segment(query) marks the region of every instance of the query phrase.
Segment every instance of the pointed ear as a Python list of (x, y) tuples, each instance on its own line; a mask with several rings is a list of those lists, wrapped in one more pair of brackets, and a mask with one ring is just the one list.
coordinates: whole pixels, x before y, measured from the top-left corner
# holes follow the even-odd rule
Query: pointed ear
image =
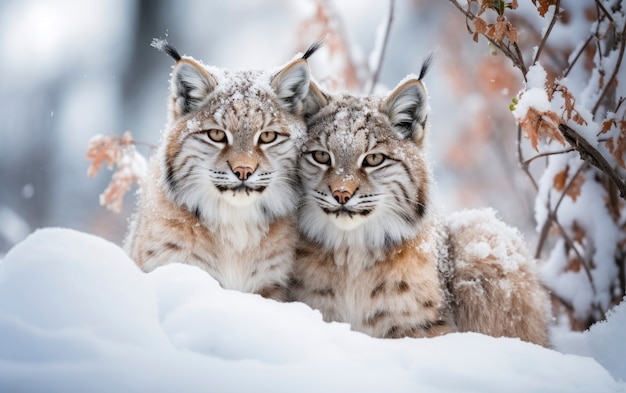
[(172, 105), (171, 110), (172, 118), (176, 119), (186, 114), (193, 112), (198, 109), (202, 102), (215, 88), (217, 84), (214, 77), (199, 64), (188, 58), (182, 58), (176, 64), (172, 73), (171, 82), (171, 99)]
[(419, 144), (423, 139), (429, 110), (427, 93), (425, 88), (421, 81), (417, 79), (409, 79), (398, 86), (384, 101), (382, 105), (382, 109), (389, 117), (392, 127), (407, 139), (410, 139)]
[(297, 115), (301, 114), (303, 107), (305, 98), (309, 90), (310, 76), (309, 68), (306, 59), (297, 59), (286, 66), (274, 76), (271, 82), (271, 86), (274, 90), (282, 106), (288, 111)]
[(328, 104), (328, 99), (311, 79), (309, 86), (308, 92), (304, 99), (303, 108), (303, 116), (307, 118), (311, 117)]

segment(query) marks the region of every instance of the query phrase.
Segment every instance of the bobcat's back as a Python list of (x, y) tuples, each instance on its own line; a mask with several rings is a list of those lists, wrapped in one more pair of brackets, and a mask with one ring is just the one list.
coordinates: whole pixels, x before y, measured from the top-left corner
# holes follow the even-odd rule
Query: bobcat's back
[(258, 293), (270, 297), (282, 299), (294, 257), (296, 234), (295, 210), (298, 202), (298, 186), (296, 176), (297, 144), (305, 130), (299, 113), (309, 84), (308, 66), (305, 58), (294, 60), (276, 72), (250, 71), (230, 71), (205, 66), (189, 58), (178, 58), (171, 78), (170, 121), (159, 150), (151, 160), (149, 177), (142, 186), (139, 203), (126, 244), (127, 251), (141, 268), (148, 271), (167, 263), (178, 262), (199, 266), (207, 271), (226, 288)]

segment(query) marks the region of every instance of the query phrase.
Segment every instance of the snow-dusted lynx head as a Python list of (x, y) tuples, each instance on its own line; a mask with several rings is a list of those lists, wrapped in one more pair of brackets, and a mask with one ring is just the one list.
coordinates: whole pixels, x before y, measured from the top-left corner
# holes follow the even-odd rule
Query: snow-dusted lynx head
[(388, 247), (415, 236), (427, 211), (431, 175), (424, 149), (424, 140), (429, 110), (426, 91), (421, 79), (429, 66), (426, 62), (420, 76), (407, 77), (386, 97), (322, 93), (313, 83), (306, 100), (308, 136), (300, 166), (301, 176), (304, 188), (304, 196), (299, 215), (299, 224), (302, 234), (332, 250), (344, 245), (350, 245), (372, 250)]
[[(295, 173), (297, 149), (294, 145), (305, 133), (300, 114), (310, 81), (307, 59), (319, 46), (313, 45), (303, 57), (294, 60), (275, 72), (251, 71), (233, 71), (206, 66), (188, 57), (182, 57), (166, 42), (160, 46), (177, 61), (172, 73), (169, 122), (160, 154), (162, 162), (162, 183), (170, 200), (204, 220), (217, 221), (231, 220), (241, 214), (254, 221), (265, 220), (282, 216), (294, 210), (298, 200), (297, 185)], [(248, 207), (243, 214), (240, 207)]]

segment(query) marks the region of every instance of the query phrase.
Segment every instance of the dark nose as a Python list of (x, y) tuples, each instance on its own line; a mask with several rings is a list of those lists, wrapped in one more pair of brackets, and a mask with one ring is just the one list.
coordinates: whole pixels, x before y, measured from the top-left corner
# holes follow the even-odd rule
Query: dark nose
[(349, 191), (343, 191), (335, 190), (337, 191), (333, 191), (332, 195), (337, 201), (339, 203), (343, 205), (348, 202), (352, 195)]
[(239, 166), (232, 169), (232, 170), (237, 176), (240, 180), (244, 181), (248, 179), (250, 175), (251, 175), (255, 172), (253, 171), (255, 170), (250, 167), (244, 166)]

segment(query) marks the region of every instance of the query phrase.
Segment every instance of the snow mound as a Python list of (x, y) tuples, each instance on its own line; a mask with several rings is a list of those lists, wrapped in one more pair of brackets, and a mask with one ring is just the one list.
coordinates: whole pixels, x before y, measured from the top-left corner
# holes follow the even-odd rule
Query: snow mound
[[(513, 339), (495, 338), (469, 333), (453, 334), (433, 339), (380, 340), (350, 330), (345, 324), (323, 322), (319, 313), (300, 303), (279, 303), (253, 295), (223, 289), (207, 274), (195, 267), (173, 264), (159, 268), (148, 274), (141, 272), (119, 247), (99, 238), (67, 229), (46, 229), (37, 231), (11, 250), (0, 265), (0, 391), (57, 392), (129, 392), (208, 391), (303, 392), (338, 391), (379, 392), (386, 391), (457, 392), (615, 392), (626, 388), (590, 357), (564, 354)], [(598, 328), (598, 344), (611, 346), (613, 341), (625, 342), (624, 312), (620, 311), (617, 316)]]

